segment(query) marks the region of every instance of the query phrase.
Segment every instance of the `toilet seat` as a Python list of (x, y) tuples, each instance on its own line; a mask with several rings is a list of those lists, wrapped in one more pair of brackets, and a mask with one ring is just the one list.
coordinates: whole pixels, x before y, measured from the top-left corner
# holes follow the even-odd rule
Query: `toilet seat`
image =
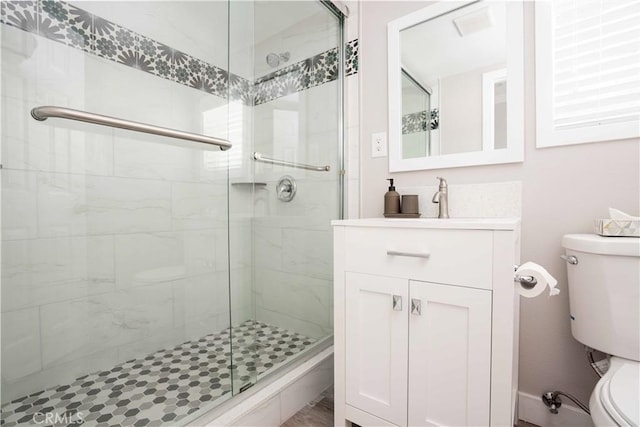
[[(606, 414), (602, 413), (596, 415), (604, 415), (620, 426), (629, 426), (638, 427), (640, 415), (640, 363), (614, 357), (611, 360), (611, 368), (599, 382), (596, 387), (593, 398), (591, 399), (593, 403), (599, 403), (596, 407), (592, 408), (592, 412), (606, 412)], [(594, 422), (597, 418), (598, 417), (594, 417)], [(597, 407), (601, 405), (601, 409)]]

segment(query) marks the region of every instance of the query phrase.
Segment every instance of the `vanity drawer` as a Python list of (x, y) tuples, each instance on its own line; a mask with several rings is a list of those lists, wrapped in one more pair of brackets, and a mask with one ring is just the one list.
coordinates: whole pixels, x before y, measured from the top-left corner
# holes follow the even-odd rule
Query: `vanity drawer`
[(489, 230), (416, 229), (410, 228), (391, 228), (347, 227), (345, 231), (346, 255), (345, 270), (359, 272), (477, 288), (491, 289), (492, 277), (493, 232)]

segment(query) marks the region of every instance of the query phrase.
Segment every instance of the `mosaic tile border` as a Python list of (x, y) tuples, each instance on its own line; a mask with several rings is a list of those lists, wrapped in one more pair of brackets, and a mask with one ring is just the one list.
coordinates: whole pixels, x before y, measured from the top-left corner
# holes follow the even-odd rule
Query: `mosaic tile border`
[[(109, 370), (83, 376), (73, 382), (19, 398), (3, 406), (0, 415), (2, 427), (11, 427), (23, 425), (48, 425), (59, 426), (88, 425), (100, 427), (117, 426), (152, 426), (173, 425), (211, 402), (228, 394), (232, 389), (232, 380), (236, 385), (248, 383), (265, 371), (283, 363), (315, 342), (308, 337), (274, 326), (259, 322), (247, 321), (233, 329), (231, 338), (228, 329), (216, 334), (211, 334), (196, 340), (186, 342), (171, 349), (161, 350), (147, 356), (122, 363)], [(58, 422), (44, 422), (47, 413), (58, 414)], [(233, 366), (230, 361), (230, 344), (234, 349)]]
[[(24, 0), (20, 1), (2, 1), (0, 5), (0, 22), (106, 59), (199, 90), (227, 99), (242, 101), (246, 105), (256, 105), (336, 80), (338, 76), (338, 56), (337, 47), (257, 79), (253, 82), (173, 48), (156, 41), (63, 1), (55, 0)], [(345, 76), (358, 73), (358, 39), (345, 43)]]
[(254, 95), (255, 105), (259, 105), (284, 96), (288, 95), (333, 81), (338, 78), (338, 49), (334, 48), (302, 61), (298, 62), (259, 78), (254, 82)]
[(358, 73), (359, 65), (359, 41), (357, 38), (346, 43), (345, 52), (345, 76), (353, 75)]
[(439, 109), (434, 109), (430, 111), (430, 118), (427, 120), (427, 110), (403, 115), (402, 120), (402, 134), (408, 134), (427, 131), (428, 130), (436, 130), (439, 126)]

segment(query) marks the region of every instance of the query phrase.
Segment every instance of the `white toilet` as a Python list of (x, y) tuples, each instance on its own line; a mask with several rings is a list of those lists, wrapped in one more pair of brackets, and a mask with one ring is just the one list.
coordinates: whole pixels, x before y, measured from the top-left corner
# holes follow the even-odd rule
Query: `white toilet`
[(640, 239), (621, 237), (603, 237), (593, 234), (572, 234), (563, 236), (562, 242), (567, 262), (572, 334), (575, 339), (588, 346), (611, 355), (610, 368), (597, 384), (591, 396), (589, 404), (592, 419), (596, 426), (631, 426), (638, 427), (640, 415), (640, 272)]

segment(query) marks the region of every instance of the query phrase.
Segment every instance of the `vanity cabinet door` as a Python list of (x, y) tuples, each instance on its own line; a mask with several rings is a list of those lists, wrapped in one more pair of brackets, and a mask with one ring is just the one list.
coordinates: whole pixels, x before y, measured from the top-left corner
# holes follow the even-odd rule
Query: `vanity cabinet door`
[(346, 357), (346, 403), (396, 425), (406, 425), (407, 417), (408, 309), (408, 280), (388, 277), (345, 272), (345, 311), (346, 331), (345, 335)]
[(490, 419), (491, 326), (491, 291), (485, 290), (415, 281), (410, 281), (409, 356), (408, 426), (488, 426)]

